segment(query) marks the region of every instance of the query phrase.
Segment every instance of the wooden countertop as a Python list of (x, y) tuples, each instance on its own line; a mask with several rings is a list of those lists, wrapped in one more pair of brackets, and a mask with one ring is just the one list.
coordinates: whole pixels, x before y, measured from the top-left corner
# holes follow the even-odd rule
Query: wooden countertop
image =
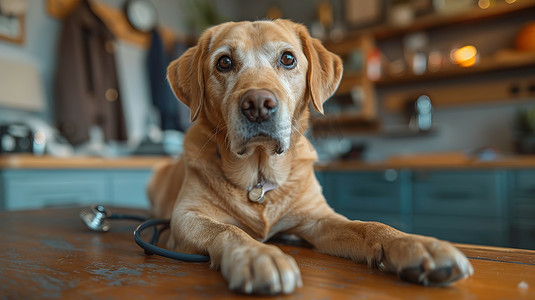
[[(200, 299), (260, 299), (233, 293), (227, 290), (225, 282), (219, 272), (210, 270), (208, 263), (186, 263), (155, 256), (146, 256), (133, 240), (131, 233), (137, 223), (125, 221), (114, 221), (112, 231), (102, 234), (88, 231), (78, 218), (79, 208), (0, 213), (0, 288), (2, 296), (8, 299), (35, 298), (96, 299)], [(475, 270), (474, 276), (447, 287), (424, 287), (403, 282), (391, 275), (342, 259), (317, 253), (307, 248), (276, 244), (285, 252), (294, 256), (301, 270), (304, 286), (291, 295), (275, 297), (260, 297), (263, 299), (449, 299), (535, 299), (535, 251), (465, 245), (457, 245), (469, 258)], [(118, 212), (144, 214), (141, 210), (113, 209)]]
[(467, 155), (461, 152), (455, 152), (451, 153), (431, 153), (421, 154), (401, 155), (392, 157), (383, 162), (365, 162), (354, 160), (329, 162), (325, 163), (320, 162), (316, 164), (315, 168), (320, 171), (337, 170), (345, 170), (349, 171), (354, 170), (375, 170), (398, 169), (484, 169), (535, 168), (535, 155), (513, 156), (507, 156), (499, 157), (495, 160), (483, 161)]
[[(356, 160), (325, 162), (318, 162), (315, 166), (316, 170), (321, 171), (336, 170), (340, 171), (365, 170), (408, 169), (461, 169), (524, 168), (535, 168), (535, 155), (501, 157), (495, 160), (489, 161), (476, 160), (463, 154), (442, 154), (424, 154), (393, 157), (383, 162), (365, 162)], [(66, 158), (46, 156), (20, 155), (5, 155), (0, 157), (0, 169), (107, 169), (120, 168), (143, 169), (151, 168), (156, 164), (173, 159), (169, 157), (155, 156), (137, 156), (112, 158), (75, 156)]]
[(29, 155), (6, 155), (0, 157), (0, 169), (109, 169), (121, 168), (134, 169), (144, 169), (151, 168), (158, 163), (173, 159), (169, 157), (153, 156), (136, 156), (111, 158), (79, 156), (67, 157), (37, 156)]

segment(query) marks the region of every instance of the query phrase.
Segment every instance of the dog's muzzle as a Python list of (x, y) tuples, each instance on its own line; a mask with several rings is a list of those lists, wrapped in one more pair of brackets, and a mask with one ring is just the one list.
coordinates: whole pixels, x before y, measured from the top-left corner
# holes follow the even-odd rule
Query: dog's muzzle
[(273, 92), (267, 89), (250, 89), (245, 92), (240, 99), (239, 104), (239, 108), (242, 117), (240, 121), (241, 125), (241, 133), (245, 147), (237, 154), (242, 155), (247, 152), (247, 145), (264, 145), (274, 153), (280, 154), (284, 152), (286, 147), (284, 141), (289, 133), (285, 133), (284, 128), (289, 126), (281, 116), (279, 109), (279, 101)]
[(261, 123), (270, 120), (272, 115), (277, 111), (278, 107), (278, 101), (275, 95), (271, 91), (264, 89), (251, 89), (244, 93), (240, 101), (240, 108), (242, 113), (248, 121), (252, 122)]

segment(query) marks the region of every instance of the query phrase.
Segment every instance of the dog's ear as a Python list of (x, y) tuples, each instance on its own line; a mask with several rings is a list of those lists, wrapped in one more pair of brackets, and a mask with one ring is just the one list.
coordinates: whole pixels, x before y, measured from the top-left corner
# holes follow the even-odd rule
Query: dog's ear
[(182, 55), (168, 66), (167, 71), (167, 78), (176, 97), (182, 102), (190, 108), (190, 121), (193, 122), (199, 117), (204, 100), (204, 75), (203, 71), (204, 57), (208, 50), (209, 42), (211, 38), (211, 31), (206, 31), (199, 40), (196, 46), (190, 48)]
[(314, 106), (317, 111), (323, 114), (323, 103), (327, 100), (334, 94), (338, 87), (342, 78), (343, 68), (342, 62), (339, 56), (334, 54), (326, 49), (319, 40), (310, 37), (307, 29), (303, 28), (299, 33), (305, 54), (309, 63), (307, 75), (307, 87), (311, 99)]
[(317, 111), (323, 114), (323, 103), (333, 95), (338, 87), (342, 78), (343, 68), (342, 62), (339, 56), (327, 50), (319, 40), (311, 37), (306, 27), (289, 21), (276, 20), (286, 26), (292, 26), (301, 41), (304, 53), (308, 61), (307, 82), (307, 88), (308, 94), (311, 99), (314, 106)]

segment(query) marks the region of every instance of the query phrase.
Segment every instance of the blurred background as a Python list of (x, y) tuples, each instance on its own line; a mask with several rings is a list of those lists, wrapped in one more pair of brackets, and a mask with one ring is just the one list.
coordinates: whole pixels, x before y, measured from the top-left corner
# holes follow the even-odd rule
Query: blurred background
[(460, 242), (535, 248), (535, 70), (535, 0), (299, 0), (291, 1), (201, 0), (0, 0), (0, 209), (11, 210), (85, 204), (97, 202), (120, 206), (149, 207), (144, 190), (153, 164), (181, 155), (183, 134), (189, 126), (188, 108), (176, 101), (165, 79), (166, 65), (193, 45), (204, 28), (227, 21), (285, 18), (302, 23), (330, 50), (343, 58), (345, 71), (339, 90), (325, 105), (326, 116), (312, 114), (309, 135), (320, 156), (317, 174), (330, 204), (350, 218), (381, 221), (406, 231), (428, 234)]

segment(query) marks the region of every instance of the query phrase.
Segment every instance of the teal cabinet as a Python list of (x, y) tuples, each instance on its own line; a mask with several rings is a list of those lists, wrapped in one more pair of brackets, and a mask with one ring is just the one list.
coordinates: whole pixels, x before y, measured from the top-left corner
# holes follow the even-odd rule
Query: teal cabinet
[(325, 185), (323, 172), (320, 172), (316, 171), (315, 174), (316, 178), (318, 181), (320, 185), (320, 186), (324, 187)]
[(500, 190), (504, 188), (505, 183), (502, 172), (496, 171), (484, 171), (464, 170), (462, 171), (416, 171), (413, 176), (414, 204), (414, 214), (421, 214), (449, 215), (470, 216), (502, 217), (506, 216), (504, 202), (501, 196)]
[(511, 220), (510, 235), (511, 246), (521, 248), (535, 249), (535, 169), (525, 169), (521, 170), (514, 170), (510, 171), (511, 176), (509, 183), (510, 189), (509, 196), (511, 200), (510, 203), (510, 216)]
[(532, 216), (530, 219), (526, 218), (518, 219), (513, 219), (510, 230), (510, 246), (515, 248), (530, 249), (535, 250), (535, 217)]
[[(397, 170), (389, 169), (364, 171), (317, 171), (316, 176), (323, 188), (323, 192), (329, 204), (338, 212), (351, 219), (367, 221), (379, 221), (404, 231), (432, 236), (456, 242), (535, 249), (535, 169), (491, 170)], [(150, 207), (145, 188), (152, 173), (151, 169), (79, 169), (75, 170), (31, 169), (5, 169), (0, 171), (0, 210), (17, 210), (64, 206), (84, 206), (96, 203), (115, 206), (145, 208)]]
[(336, 205), (344, 211), (349, 210), (377, 211), (395, 213), (401, 213), (401, 204), (400, 181), (398, 176), (389, 180), (385, 179), (384, 172), (338, 172), (331, 174), (329, 179), (329, 183), (334, 189)]
[(509, 246), (508, 237), (507, 224), (505, 220), (501, 221), (494, 218), (479, 218), (450, 215), (449, 216), (434, 214), (424, 215), (420, 214), (414, 216), (414, 227), (413, 233), (430, 236), (453, 242), (495, 246)]
[(411, 225), (409, 220), (403, 216), (405, 216), (409, 207), (402, 196), (407, 185), (405, 183), (407, 175), (403, 172), (398, 170), (389, 169), (384, 171), (336, 172), (323, 172), (324, 189), (324, 193), (330, 205), (338, 212), (353, 220), (372, 221), (379, 221), (405, 231), (410, 230)]
[(145, 189), (151, 174), (150, 170), (130, 170), (102, 169), (94, 170), (82, 169), (78, 170), (26, 169), (9, 169), (0, 171), (0, 210), (13, 210), (36, 209), (51, 207), (80, 206), (95, 204), (142, 208), (148, 208), (149, 204)]
[(517, 170), (511, 171), (513, 175), (514, 180), (513, 181), (513, 186), (515, 195), (519, 197), (523, 197), (533, 199), (535, 199), (535, 169), (524, 169), (522, 170)]
[(484, 170), (465, 170), (447, 171), (442, 170), (438, 171), (415, 171), (413, 177), (413, 232), (418, 234), (431, 235), (443, 239), (456, 242), (492, 245), (498, 246), (507, 244), (508, 216), (507, 200), (503, 192), (506, 188), (506, 175), (504, 171)]
[(111, 181), (111, 186), (110, 199), (114, 206), (127, 207), (149, 208), (150, 206), (147, 194), (147, 185), (153, 172), (149, 170), (116, 170), (110, 173)]
[(357, 220), (382, 222), (404, 231), (436, 237), (454, 242), (535, 249), (535, 169), (523, 169), (507, 170), (503, 169), (451, 170), (412, 170), (330, 171), (319, 172), (322, 179), (324, 193), (330, 205), (338, 212), (351, 219)]

